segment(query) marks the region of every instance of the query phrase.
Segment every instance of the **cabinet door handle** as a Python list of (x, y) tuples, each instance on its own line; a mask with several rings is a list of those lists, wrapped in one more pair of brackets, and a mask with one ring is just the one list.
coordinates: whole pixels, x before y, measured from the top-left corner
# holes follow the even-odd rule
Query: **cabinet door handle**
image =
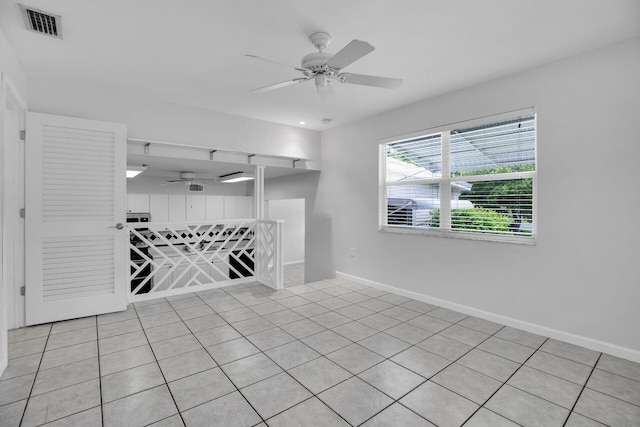
[(124, 228), (124, 224), (122, 223), (118, 223), (114, 226), (109, 226), (109, 228), (116, 228), (118, 230), (122, 230)]

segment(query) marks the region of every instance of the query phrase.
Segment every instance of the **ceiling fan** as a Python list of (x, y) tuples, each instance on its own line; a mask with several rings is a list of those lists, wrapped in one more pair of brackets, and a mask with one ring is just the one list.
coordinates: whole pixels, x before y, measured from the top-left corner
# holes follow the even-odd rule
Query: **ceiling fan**
[(390, 89), (397, 89), (402, 83), (402, 79), (383, 77), (345, 72), (341, 70), (376, 49), (368, 42), (354, 39), (335, 55), (324, 51), (331, 41), (331, 34), (324, 32), (315, 32), (309, 38), (319, 52), (310, 53), (302, 58), (301, 67), (294, 67), (254, 55), (245, 54), (249, 57), (291, 68), (302, 73), (303, 77), (296, 78), (282, 82), (254, 89), (251, 92), (263, 92), (313, 80), (318, 90), (329, 85), (334, 81), (346, 84), (362, 85)]
[[(200, 192), (204, 191), (205, 184), (201, 182), (196, 181), (196, 176), (194, 172), (188, 171), (180, 171), (178, 179), (170, 180), (165, 181), (162, 186), (170, 185), (180, 183), (185, 183), (188, 187), (188, 191), (193, 192)], [(206, 181), (216, 181), (210, 180), (203, 180)]]

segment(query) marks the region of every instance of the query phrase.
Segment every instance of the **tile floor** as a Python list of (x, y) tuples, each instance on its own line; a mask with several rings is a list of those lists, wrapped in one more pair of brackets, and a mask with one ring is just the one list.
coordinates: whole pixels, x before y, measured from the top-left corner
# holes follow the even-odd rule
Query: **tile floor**
[(340, 279), (333, 279), (275, 291), (258, 284), (242, 285), (136, 304), (126, 311), (9, 331), (9, 366), (0, 380), (0, 426), (70, 425), (75, 426), (370, 426), (640, 426), (640, 364), (631, 362)]
[(283, 278), (284, 286), (285, 288), (304, 284), (305, 266), (304, 262), (300, 262), (302, 263), (297, 263), (284, 265)]

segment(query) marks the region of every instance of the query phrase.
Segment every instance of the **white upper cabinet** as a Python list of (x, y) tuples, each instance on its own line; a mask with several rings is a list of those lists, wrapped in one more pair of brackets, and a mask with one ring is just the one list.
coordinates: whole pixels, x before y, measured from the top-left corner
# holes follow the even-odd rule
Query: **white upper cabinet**
[(150, 207), (149, 211), (151, 215), (151, 222), (169, 222), (169, 198), (167, 194), (150, 194)]
[(206, 200), (204, 195), (194, 195), (190, 194), (186, 196), (186, 217), (187, 221), (204, 221), (206, 218)]
[(253, 206), (253, 196), (224, 196), (224, 219), (248, 219), (254, 217)]
[(250, 218), (254, 218), (253, 203), (253, 196), (237, 196), (236, 201), (236, 212), (237, 218), (246, 219)]
[[(168, 197), (169, 206), (168, 213), (168, 218), (170, 222), (182, 221), (186, 221), (186, 199), (185, 195), (177, 194), (169, 194)], [(153, 217), (151, 221), (154, 221)]]
[(149, 194), (127, 194), (127, 212), (131, 212), (140, 213), (150, 212), (150, 201)]
[(224, 213), (224, 196), (214, 195), (205, 195), (205, 220), (221, 220), (225, 218)]
[(128, 194), (128, 212), (150, 212), (152, 222), (201, 221), (211, 221), (227, 219), (247, 219), (254, 218), (253, 201), (253, 196), (236, 196), (181, 194)]
[(238, 218), (237, 215), (236, 200), (236, 196), (224, 196), (224, 219), (234, 219)]

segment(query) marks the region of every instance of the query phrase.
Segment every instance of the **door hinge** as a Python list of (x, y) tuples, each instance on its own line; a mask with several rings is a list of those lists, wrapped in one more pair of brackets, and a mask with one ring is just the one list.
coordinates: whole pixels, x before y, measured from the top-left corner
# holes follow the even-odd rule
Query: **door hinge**
[(19, 214), (20, 218), (25, 218), (25, 208), (21, 208), (19, 211)]
[(20, 294), (21, 296), (25, 296), (25, 286), (22, 286), (20, 289)]
[(25, 130), (21, 130), (19, 135), (20, 139), (24, 141), (26, 137), (26, 132)]

